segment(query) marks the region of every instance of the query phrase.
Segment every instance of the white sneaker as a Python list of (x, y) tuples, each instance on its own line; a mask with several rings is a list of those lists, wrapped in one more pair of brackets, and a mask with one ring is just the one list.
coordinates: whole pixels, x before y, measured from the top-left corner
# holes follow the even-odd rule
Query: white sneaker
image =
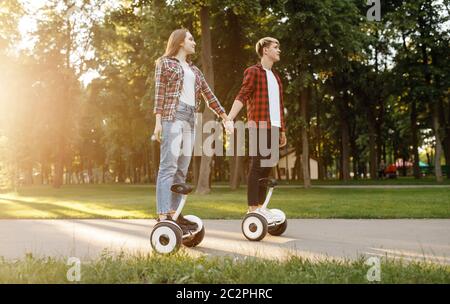
[(258, 213), (265, 217), (268, 223), (270, 224), (274, 222), (280, 221), (283, 219), (276, 215), (266, 208), (257, 208), (254, 212)]
[(274, 219), (275, 222), (281, 222), (285, 219), (284, 218), (281, 214), (275, 213), (273, 213), (270, 209), (264, 208), (267, 212), (271, 214), (273, 219)]

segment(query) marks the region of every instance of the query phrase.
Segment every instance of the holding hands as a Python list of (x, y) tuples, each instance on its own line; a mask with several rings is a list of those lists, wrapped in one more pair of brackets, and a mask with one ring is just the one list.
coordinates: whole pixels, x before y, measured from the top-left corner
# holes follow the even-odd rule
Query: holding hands
[(234, 132), (234, 124), (232, 120), (230, 119), (228, 119), (224, 121), (223, 122), (225, 129), (225, 130), (227, 134), (233, 134)]
[(227, 135), (235, 133), (234, 132), (234, 126), (233, 119), (228, 115), (224, 113), (221, 115), (222, 119), (222, 123), (225, 129)]

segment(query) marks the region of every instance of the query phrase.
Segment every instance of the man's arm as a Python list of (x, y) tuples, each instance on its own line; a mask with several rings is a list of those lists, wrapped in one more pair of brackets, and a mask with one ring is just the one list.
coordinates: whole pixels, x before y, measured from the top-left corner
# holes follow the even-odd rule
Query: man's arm
[(239, 100), (235, 100), (229, 113), (228, 116), (233, 121), (243, 107), (245, 105)]
[(234, 120), (240, 111), (247, 102), (251, 97), (253, 93), (254, 89), (254, 85), (256, 77), (256, 70), (251, 67), (245, 70), (244, 75), (243, 81), (239, 92), (234, 102), (230, 111), (229, 115), (228, 115), (231, 120)]

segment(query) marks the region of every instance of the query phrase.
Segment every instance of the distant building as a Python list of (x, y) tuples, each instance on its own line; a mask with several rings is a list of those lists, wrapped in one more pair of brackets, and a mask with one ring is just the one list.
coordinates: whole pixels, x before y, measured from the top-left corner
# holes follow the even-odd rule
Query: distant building
[[(276, 169), (274, 171), (275, 178), (284, 180), (286, 177), (287, 168), (288, 168), (289, 176), (290, 180), (294, 175), (294, 168), (296, 160), (295, 148), (289, 147), (286, 154), (286, 149), (281, 149), (280, 154), (280, 159), (278, 163), (278, 170)], [(310, 177), (313, 181), (318, 179), (318, 160), (311, 158), (309, 159), (310, 173)], [(279, 171), (280, 176), (278, 176), (278, 171)]]

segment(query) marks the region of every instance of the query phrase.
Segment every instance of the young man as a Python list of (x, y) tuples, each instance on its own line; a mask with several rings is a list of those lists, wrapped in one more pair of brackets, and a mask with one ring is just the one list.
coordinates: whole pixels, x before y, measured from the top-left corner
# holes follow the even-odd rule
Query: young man
[[(266, 187), (259, 184), (259, 179), (268, 177), (272, 168), (261, 166), (261, 160), (271, 157), (261, 155), (259, 145), (260, 135), (266, 132), (265, 136), (270, 149), (277, 149), (285, 146), (287, 142), (285, 132), (285, 126), (283, 114), (283, 89), (281, 79), (277, 72), (272, 69), (273, 65), (280, 60), (280, 45), (277, 39), (266, 37), (259, 40), (256, 46), (256, 52), (260, 59), (260, 63), (247, 68), (244, 73), (244, 78), (240, 91), (236, 97), (229, 115), (229, 119), (234, 120), (237, 115), (244, 105), (246, 106), (249, 129), (252, 126), (257, 128), (256, 132), (250, 131), (250, 142), (257, 143), (257, 152), (255, 156), (250, 155), (250, 171), (248, 177), (248, 200), (249, 212), (254, 211), (260, 212), (269, 219), (277, 220), (277, 216), (266, 209), (261, 208), (266, 195)], [(279, 140), (279, 144), (270, 145), (271, 134), (280, 132)], [(254, 134), (258, 134), (256, 139)]]

